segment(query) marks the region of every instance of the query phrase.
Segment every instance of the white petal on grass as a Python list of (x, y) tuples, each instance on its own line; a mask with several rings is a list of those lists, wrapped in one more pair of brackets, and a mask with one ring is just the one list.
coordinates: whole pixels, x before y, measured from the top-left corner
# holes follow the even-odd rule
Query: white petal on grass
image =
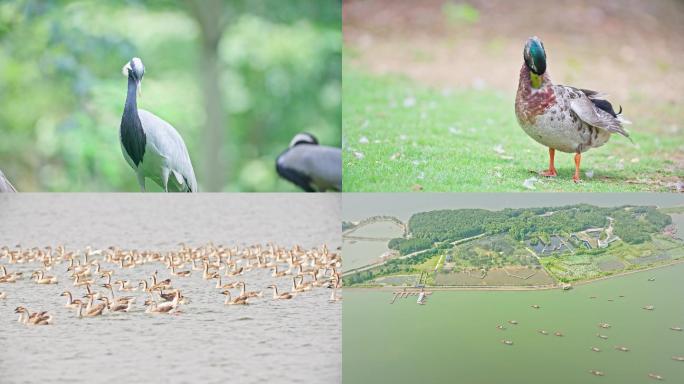
[(362, 144), (367, 144), (369, 143), (369, 139), (367, 137), (363, 136), (359, 139), (359, 143)]
[(592, 170), (587, 170), (585, 173), (586, 177), (590, 179), (593, 178), (594, 174), (594, 171)]
[(418, 174), (417, 178), (422, 180), (423, 178), (424, 180), (425, 175), (423, 171), (422, 171)]
[(528, 189), (533, 190), (537, 189), (536, 188), (534, 185), (535, 182), (539, 181), (537, 178), (533, 177), (528, 179), (527, 179), (523, 182), (523, 186)]
[(462, 133), (461, 130), (457, 129), (457, 128), (452, 126), (448, 128), (450, 134), (458, 135)]
[(354, 155), (358, 160), (359, 158), (359, 160), (364, 158), (366, 156), (361, 152), (356, 151), (352, 153), (354, 154)]
[(410, 108), (416, 105), (416, 99), (413, 97), (406, 97), (403, 102), (403, 106), (406, 108)]
[(505, 151), (502, 144), (496, 144), (493, 149), (496, 153), (501, 155), (505, 153)]
[(408, 139), (407, 135), (402, 134), (399, 136), (400, 140), (404, 141)]

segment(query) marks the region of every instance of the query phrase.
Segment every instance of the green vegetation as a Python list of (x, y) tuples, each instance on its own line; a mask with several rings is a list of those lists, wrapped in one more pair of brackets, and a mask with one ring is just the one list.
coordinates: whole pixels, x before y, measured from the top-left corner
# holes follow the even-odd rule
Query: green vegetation
[[(390, 241), (387, 247), (399, 251), (402, 256), (418, 253), (409, 257), (392, 259), (377, 267), (344, 277), (344, 283), (348, 285), (366, 284), (380, 277), (394, 275), (408, 275), (429, 272), (429, 282), (444, 285), (549, 285), (556, 281), (569, 282), (605, 276), (624, 270), (639, 268), (684, 257), (682, 242), (659, 232), (672, 223), (672, 218), (654, 207), (644, 206), (600, 207), (584, 204), (570, 206), (515, 209), (492, 211), (476, 209), (441, 210), (416, 213), (409, 220), (411, 239), (396, 238)], [(458, 243), (454, 242), (480, 234), (485, 236)], [(442, 260), (437, 273), (433, 273), (441, 256)], [(598, 238), (604, 245), (599, 247)], [(590, 242), (589, 247), (582, 240)]]
[[(548, 163), (547, 149), (529, 138), (518, 125), (513, 108), (515, 94), (486, 90), (452, 89), (442, 90), (422, 86), (401, 78), (369, 75), (345, 64), (343, 90), (343, 129), (345, 133), (344, 168), (344, 191), (392, 192), (397, 191), (527, 191), (523, 183), (534, 176), (540, 180), (532, 185), (537, 191), (671, 191), (674, 187), (672, 180), (684, 178), (684, 169), (673, 161), (684, 145), (684, 135), (656, 135), (662, 123), (657, 116), (667, 121), (677, 114), (675, 105), (662, 104), (661, 109), (653, 112), (653, 118), (643, 117), (630, 128), (636, 147), (623, 137), (613, 137), (608, 144), (590, 151), (582, 158), (583, 183), (575, 184), (571, 178), (575, 168), (571, 154), (556, 153), (556, 166), (560, 175), (552, 179), (539, 177), (534, 172), (545, 169)], [(584, 175), (585, 171), (592, 171), (593, 179)]]
[(221, 0), (49, 1), (3, 0), (0, 6), (0, 168), (20, 191), (139, 191), (135, 175), (123, 158), (119, 142), (119, 126), (126, 93), (126, 80), (121, 73), (122, 66), (135, 55), (141, 57), (147, 67), (139, 105), (174, 125), (187, 143), (201, 191), (294, 191), (299, 189), (277, 177), (274, 161), (297, 132), (310, 131), (324, 144), (340, 146), (341, 94), (341, 0)]
[(442, 210), (418, 213), (411, 216), (408, 225), (414, 240), (427, 239), (433, 242), (442, 241), (453, 241), (483, 233), (490, 234), (507, 233), (517, 240), (521, 240), (537, 235), (543, 242), (548, 243), (548, 234), (577, 232), (588, 228), (608, 226), (608, 217), (615, 219), (614, 233), (627, 243), (638, 243), (648, 240), (649, 235), (660, 230), (671, 222), (671, 218), (652, 207), (616, 207), (612, 208), (598, 207), (586, 204), (561, 207), (551, 207), (516, 209), (506, 209), (499, 211), (491, 211), (476, 209)]

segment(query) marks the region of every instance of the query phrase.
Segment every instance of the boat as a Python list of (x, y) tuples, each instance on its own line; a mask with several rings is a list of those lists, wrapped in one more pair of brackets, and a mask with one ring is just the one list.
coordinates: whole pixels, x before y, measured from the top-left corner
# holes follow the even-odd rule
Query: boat
[(592, 347), (591, 350), (595, 352), (601, 352), (601, 350), (597, 347)]
[(684, 356), (673, 356), (672, 359), (676, 361), (683, 361), (684, 363)]
[(682, 331), (682, 327), (674, 326), (669, 328), (672, 330), (677, 331)]
[(664, 380), (664, 378), (660, 375), (653, 373), (649, 373), (648, 376), (653, 379), (658, 380)]
[(630, 349), (624, 346), (616, 346), (615, 349), (621, 351), (626, 352), (630, 351)]
[(592, 374), (598, 376), (603, 376), (605, 375), (604, 372), (596, 370), (593, 370), (593, 369), (589, 371)]
[(648, 306), (644, 306), (643, 309), (648, 310), (653, 310), (656, 308), (652, 305), (646, 305)]
[(605, 340), (608, 339), (608, 336), (600, 334), (597, 334), (597, 338), (598, 337)]
[(518, 321), (516, 320), (510, 320), (507, 322), (513, 325), (517, 325), (518, 323)]
[(509, 340), (502, 339), (501, 342), (507, 345), (513, 345), (513, 342)]

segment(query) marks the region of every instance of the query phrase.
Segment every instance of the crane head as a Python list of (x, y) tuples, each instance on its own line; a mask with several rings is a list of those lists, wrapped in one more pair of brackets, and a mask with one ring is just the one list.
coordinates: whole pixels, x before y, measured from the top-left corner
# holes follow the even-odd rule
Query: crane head
[(137, 57), (133, 57), (130, 61), (125, 64), (122, 69), (122, 74), (127, 77), (132, 78), (136, 83), (137, 88), (139, 93), (141, 93), (141, 82), (144, 75), (145, 69), (141, 59)]
[(311, 134), (306, 132), (302, 132), (294, 136), (290, 143), (290, 148), (291, 148), (299, 144), (306, 144), (319, 145), (318, 141), (315, 136)]

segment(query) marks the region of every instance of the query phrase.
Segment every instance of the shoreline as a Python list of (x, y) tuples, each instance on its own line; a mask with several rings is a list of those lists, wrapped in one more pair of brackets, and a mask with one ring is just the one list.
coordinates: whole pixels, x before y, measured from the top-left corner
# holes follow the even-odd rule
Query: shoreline
[[(540, 291), (557, 289), (561, 289), (561, 285), (555, 285), (533, 286), (443, 286), (426, 286), (423, 288), (435, 291)], [(684, 262), (684, 258), (664, 264), (661, 264), (639, 269), (626, 271), (621, 273), (589, 279), (574, 283), (570, 283), (573, 288), (618, 277), (622, 277), (651, 270), (675, 266)], [(409, 286), (377, 286), (375, 287), (343, 287), (343, 289), (366, 290), (394, 291), (398, 289), (416, 289), (415, 287)]]

